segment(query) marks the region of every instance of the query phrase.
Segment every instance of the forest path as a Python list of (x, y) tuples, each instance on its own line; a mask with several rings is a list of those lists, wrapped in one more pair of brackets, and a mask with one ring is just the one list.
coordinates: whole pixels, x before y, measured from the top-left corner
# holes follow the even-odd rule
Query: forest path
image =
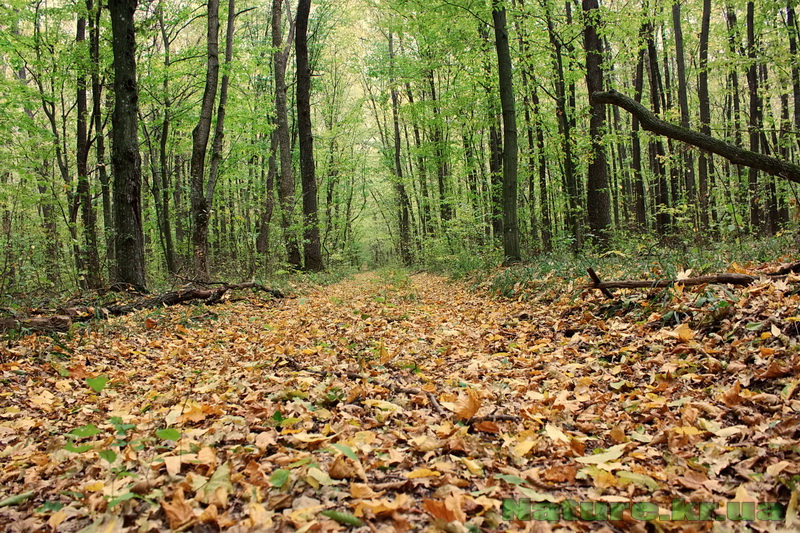
[[(94, 325), (68, 340), (28, 336), (3, 355), (0, 418), (0, 529), (25, 532), (49, 525), (70, 532), (95, 523), (109, 531), (226, 530), (336, 530), (336, 523), (366, 523), (371, 530), (407, 530), (456, 521), (489, 530), (515, 528), (503, 498), (530, 498), (534, 501), (645, 501), (668, 511), (673, 498), (796, 503), (798, 495), (779, 480), (797, 473), (800, 402), (793, 398), (800, 366), (796, 310), (799, 297), (769, 283), (751, 287), (715, 335), (638, 320), (634, 309), (650, 305), (645, 299), (626, 310), (601, 300), (571, 301), (569, 293), (540, 291), (538, 301), (511, 302), (431, 274), (367, 273), (281, 301), (250, 300), (145, 311)], [(737, 332), (739, 349), (719, 341), (727, 328)], [(662, 522), (663, 530), (681, 530), (683, 522)], [(587, 522), (564, 522), (567, 527), (586, 530)], [(764, 321), (765, 332), (755, 331), (754, 320)]]

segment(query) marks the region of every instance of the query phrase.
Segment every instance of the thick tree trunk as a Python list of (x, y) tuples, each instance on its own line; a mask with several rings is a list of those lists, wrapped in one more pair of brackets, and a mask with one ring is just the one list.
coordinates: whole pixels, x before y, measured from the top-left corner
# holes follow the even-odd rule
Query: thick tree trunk
[(304, 268), (310, 271), (320, 271), (324, 269), (318, 223), (317, 190), (314, 159), (310, 101), (311, 79), (308, 45), (308, 28), (311, 0), (298, 0), (295, 43), (297, 78), (297, 96), (298, 130), (300, 153), (300, 166), (303, 202), (304, 234)]
[(138, 140), (138, 90), (136, 78), (134, 18), (137, 0), (108, 0), (111, 15), (113, 40), (115, 105), (112, 121), (113, 132), (112, 167), (114, 178), (114, 215), (116, 262), (116, 282), (127, 283), (141, 290), (146, 287), (145, 274), (144, 245), (141, 209), (141, 163)]
[(208, 266), (208, 240), (211, 209), (205, 191), (205, 161), (212, 123), (213, 109), (216, 98), (219, 70), (218, 44), (219, 32), (219, 0), (208, 0), (207, 7), (207, 61), (205, 85), (201, 106), (199, 121), (192, 134), (192, 151), (190, 171), (191, 179), (191, 193), (193, 266), (194, 274), (197, 279), (207, 279), (209, 275)]
[(496, 50), (498, 58), (498, 71), (500, 95), (503, 120), (503, 249), (506, 264), (520, 261), (519, 236), (517, 214), (517, 182), (518, 160), (517, 131), (511, 60), (507, 27), (506, 22), (506, 10), (495, 1), (492, 13), (494, 25)]
[[(605, 248), (609, 245), (611, 226), (611, 209), (609, 191), (606, 154), (602, 138), (605, 132), (605, 109), (603, 104), (594, 102), (590, 99), (591, 109), (589, 133), (591, 139), (592, 151), (588, 168), (587, 209), (589, 226), (600, 248)], [(589, 95), (603, 90), (602, 45), (597, 30), (599, 23), (599, 6), (597, 0), (583, 0), (582, 5), (586, 22), (584, 33), (584, 40), (586, 56), (586, 81)]]

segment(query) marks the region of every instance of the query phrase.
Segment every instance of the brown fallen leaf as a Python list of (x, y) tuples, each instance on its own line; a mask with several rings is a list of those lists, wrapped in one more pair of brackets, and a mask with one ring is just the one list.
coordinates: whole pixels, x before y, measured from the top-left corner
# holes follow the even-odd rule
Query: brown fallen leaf
[(186, 502), (183, 489), (179, 487), (173, 495), (172, 502), (162, 501), (161, 505), (169, 521), (170, 528), (174, 530), (188, 525), (194, 521), (195, 517), (192, 507)]

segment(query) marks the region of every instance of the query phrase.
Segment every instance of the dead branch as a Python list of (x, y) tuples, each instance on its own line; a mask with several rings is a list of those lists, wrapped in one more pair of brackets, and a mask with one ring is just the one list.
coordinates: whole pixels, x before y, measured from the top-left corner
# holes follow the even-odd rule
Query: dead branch
[(181, 304), (193, 301), (204, 301), (205, 305), (217, 304), (227, 292), (233, 290), (251, 289), (268, 293), (274, 298), (284, 298), (283, 292), (252, 282), (238, 284), (224, 284), (217, 288), (200, 289), (196, 288), (187, 288), (151, 296), (140, 297), (130, 302), (99, 307), (74, 307), (60, 308), (51, 316), (23, 318), (12, 318), (0, 319), (0, 332), (11, 330), (50, 331), (67, 331), (73, 322), (84, 322), (97, 318), (105, 318), (109, 316), (120, 316), (144, 309), (153, 309)]
[(0, 332), (9, 331), (13, 330), (18, 332), (25, 331), (34, 331), (53, 332), (58, 331), (62, 332), (68, 330), (72, 322), (70, 316), (60, 315), (56, 315), (48, 317), (18, 318), (8, 318), (0, 319)]

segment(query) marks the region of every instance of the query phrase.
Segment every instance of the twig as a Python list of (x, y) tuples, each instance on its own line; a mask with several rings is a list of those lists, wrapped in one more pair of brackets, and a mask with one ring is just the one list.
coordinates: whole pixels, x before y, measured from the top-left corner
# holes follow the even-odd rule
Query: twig
[[(601, 280), (592, 267), (588, 267), (587, 272), (592, 280), (594, 282), (595, 286), (599, 286), (602, 282)], [(613, 300), (613, 293), (607, 288), (600, 288), (601, 292), (608, 298)]]

